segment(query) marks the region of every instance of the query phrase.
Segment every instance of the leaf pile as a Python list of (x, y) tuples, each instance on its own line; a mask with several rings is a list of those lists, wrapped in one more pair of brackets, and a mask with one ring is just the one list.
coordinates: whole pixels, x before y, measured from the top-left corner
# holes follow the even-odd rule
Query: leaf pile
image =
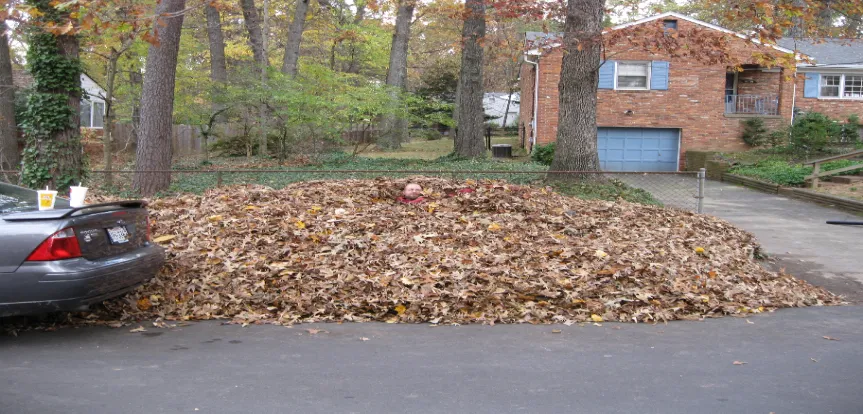
[[(237, 323), (291, 323), (319, 321), (367, 321), (457, 323), (569, 323), (583, 321), (660, 321), (755, 313), (776, 308), (836, 304), (839, 299), (824, 290), (790, 276), (766, 271), (753, 258), (759, 248), (753, 236), (717, 218), (674, 210), (621, 202), (589, 201), (559, 195), (549, 189), (512, 185), (502, 181), (454, 181), (432, 178), (416, 178), (425, 190), (426, 202), (415, 206), (393, 201), (408, 180), (354, 180), (299, 182), (280, 190), (259, 186), (220, 187), (204, 194), (154, 200), (151, 206), (154, 239), (167, 248), (167, 263), (158, 277), (128, 296), (106, 303), (109, 317), (125, 319), (158, 318), (173, 320), (225, 318)], [(474, 192), (457, 192), (470, 187)]]

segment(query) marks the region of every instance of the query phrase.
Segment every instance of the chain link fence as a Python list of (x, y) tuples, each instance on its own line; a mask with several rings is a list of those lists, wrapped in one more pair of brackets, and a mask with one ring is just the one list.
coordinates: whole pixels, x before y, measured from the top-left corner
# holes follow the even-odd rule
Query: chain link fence
[[(245, 184), (258, 184), (278, 188), (300, 181), (390, 178), (404, 178), (416, 176), (437, 177), (457, 181), (491, 179), (526, 185), (551, 185), (562, 193), (582, 198), (603, 199), (620, 199), (691, 211), (700, 212), (704, 197), (704, 172), (624, 172), (548, 171), (540, 167), (531, 170), (397, 170), (281, 169), (201, 169), (158, 171), (91, 171), (82, 184), (95, 193), (115, 195), (130, 198), (138, 196), (132, 185), (135, 173), (171, 175), (171, 187), (159, 196), (171, 196), (187, 192), (201, 192), (214, 187)], [(0, 171), (0, 180), (17, 184), (18, 171)]]

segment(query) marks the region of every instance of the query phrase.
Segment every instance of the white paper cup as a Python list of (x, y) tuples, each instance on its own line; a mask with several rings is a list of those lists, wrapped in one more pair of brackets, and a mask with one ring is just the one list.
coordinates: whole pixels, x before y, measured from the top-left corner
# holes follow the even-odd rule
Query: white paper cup
[(50, 210), (54, 208), (55, 203), (56, 199), (57, 191), (49, 190), (37, 190), (38, 198), (38, 206), (39, 210)]
[(79, 186), (70, 186), (70, 207), (81, 207), (85, 205), (85, 199), (88, 188)]

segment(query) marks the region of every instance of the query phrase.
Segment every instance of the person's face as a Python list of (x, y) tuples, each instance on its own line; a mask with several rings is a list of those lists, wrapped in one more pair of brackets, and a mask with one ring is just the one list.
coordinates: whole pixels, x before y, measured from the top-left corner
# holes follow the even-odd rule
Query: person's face
[(415, 199), (421, 196), (422, 189), (419, 185), (415, 184), (408, 184), (405, 188), (403, 192), (403, 196), (408, 199)]

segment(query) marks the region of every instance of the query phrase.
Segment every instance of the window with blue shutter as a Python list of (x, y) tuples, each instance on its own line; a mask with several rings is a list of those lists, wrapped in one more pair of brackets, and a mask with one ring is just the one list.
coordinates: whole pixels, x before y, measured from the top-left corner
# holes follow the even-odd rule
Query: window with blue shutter
[(804, 87), (804, 97), (809, 98), (817, 98), (819, 95), (818, 91), (819, 89), (820, 73), (804, 73), (805, 78)]
[(651, 64), (651, 69), (650, 90), (667, 90), (669, 83), (669, 61), (653, 61)]
[(599, 74), (598, 89), (614, 89), (615, 67), (615, 61), (608, 60), (602, 63), (599, 69)]

